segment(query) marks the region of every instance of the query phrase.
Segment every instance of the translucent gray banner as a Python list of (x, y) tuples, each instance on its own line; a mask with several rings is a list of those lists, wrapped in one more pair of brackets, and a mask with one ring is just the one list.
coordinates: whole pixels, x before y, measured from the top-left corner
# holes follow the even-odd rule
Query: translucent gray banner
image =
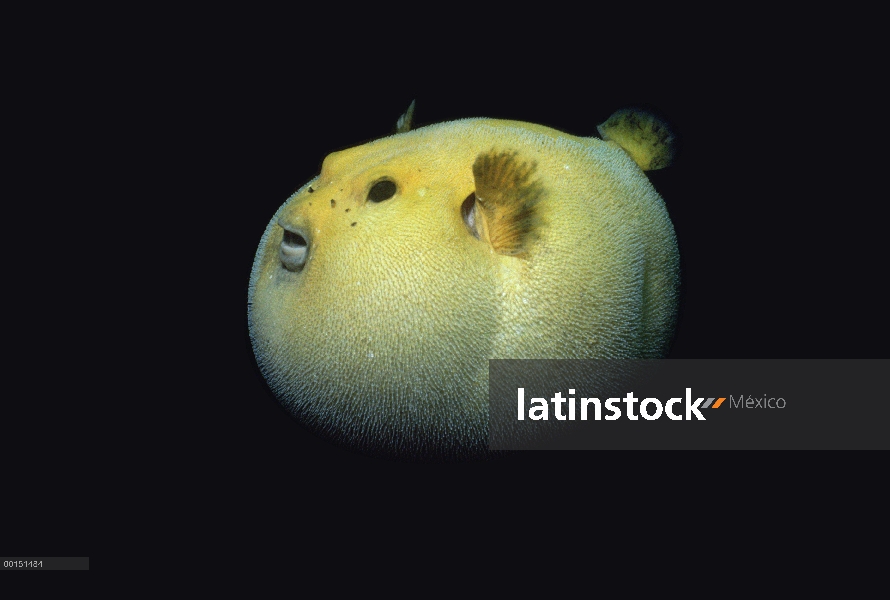
[(0, 557), (0, 570), (20, 570), (24, 571), (28, 570), (32, 571), (45, 570), (89, 570), (89, 557)]
[(696, 449), (701, 450), (890, 449), (890, 394), (885, 386), (890, 372), (889, 359), (843, 360), (698, 359), (637, 361), (631, 360), (493, 360), (489, 362), (490, 446), (492, 450), (551, 449)]

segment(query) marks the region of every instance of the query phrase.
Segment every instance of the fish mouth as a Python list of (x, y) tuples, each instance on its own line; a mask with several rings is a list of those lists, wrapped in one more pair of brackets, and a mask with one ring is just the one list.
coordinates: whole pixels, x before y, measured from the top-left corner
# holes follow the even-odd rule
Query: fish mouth
[(288, 270), (294, 272), (300, 271), (305, 266), (308, 256), (309, 245), (305, 233), (301, 229), (281, 225), (284, 230), (279, 252), (279, 257), (283, 267)]

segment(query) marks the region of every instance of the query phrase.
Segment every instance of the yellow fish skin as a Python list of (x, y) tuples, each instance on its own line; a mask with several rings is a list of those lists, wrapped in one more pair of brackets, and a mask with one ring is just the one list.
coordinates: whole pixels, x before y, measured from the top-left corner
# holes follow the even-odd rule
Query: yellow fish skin
[[(488, 360), (494, 358), (660, 358), (667, 352), (675, 325), (679, 283), (679, 258), (674, 230), (663, 202), (633, 156), (652, 162), (653, 152), (635, 147), (632, 136), (618, 136), (610, 141), (569, 135), (540, 125), (492, 119), (464, 119), (397, 133), (326, 157), (319, 174), (290, 197), (273, 216), (261, 239), (250, 277), (248, 311), (250, 335), (258, 365), (278, 400), (303, 424), (328, 439), (367, 454), (400, 459), (461, 459), (488, 455)], [(659, 150), (658, 167), (669, 163), (669, 150)]]

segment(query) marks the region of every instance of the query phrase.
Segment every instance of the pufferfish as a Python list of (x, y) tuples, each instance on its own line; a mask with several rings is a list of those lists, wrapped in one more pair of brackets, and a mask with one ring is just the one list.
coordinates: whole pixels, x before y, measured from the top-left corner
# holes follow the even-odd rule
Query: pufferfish
[(411, 129), (414, 102), (392, 135), (326, 156), (317, 175), (286, 200), (271, 219), (259, 243), (249, 282), (248, 315), (250, 338), (259, 368), (279, 401), (306, 427), (332, 441), (365, 454), (398, 459), (462, 459), (489, 455), (488, 360), (499, 358), (545, 359), (656, 358), (666, 355), (675, 327), (679, 282), (679, 257), (675, 233), (663, 201), (643, 172), (668, 166), (673, 156), (673, 136), (664, 122), (641, 110), (619, 110), (597, 128), (601, 137), (577, 137), (538, 124), (473, 117)]

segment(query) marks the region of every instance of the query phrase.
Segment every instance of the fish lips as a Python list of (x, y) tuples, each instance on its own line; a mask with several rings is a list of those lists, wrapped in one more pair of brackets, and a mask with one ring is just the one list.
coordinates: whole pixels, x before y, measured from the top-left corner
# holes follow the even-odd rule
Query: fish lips
[(304, 267), (308, 258), (309, 250), (309, 240), (306, 232), (299, 228), (281, 225), (284, 230), (283, 236), (279, 250), (279, 257), (283, 267), (288, 270), (294, 272), (298, 272)]

